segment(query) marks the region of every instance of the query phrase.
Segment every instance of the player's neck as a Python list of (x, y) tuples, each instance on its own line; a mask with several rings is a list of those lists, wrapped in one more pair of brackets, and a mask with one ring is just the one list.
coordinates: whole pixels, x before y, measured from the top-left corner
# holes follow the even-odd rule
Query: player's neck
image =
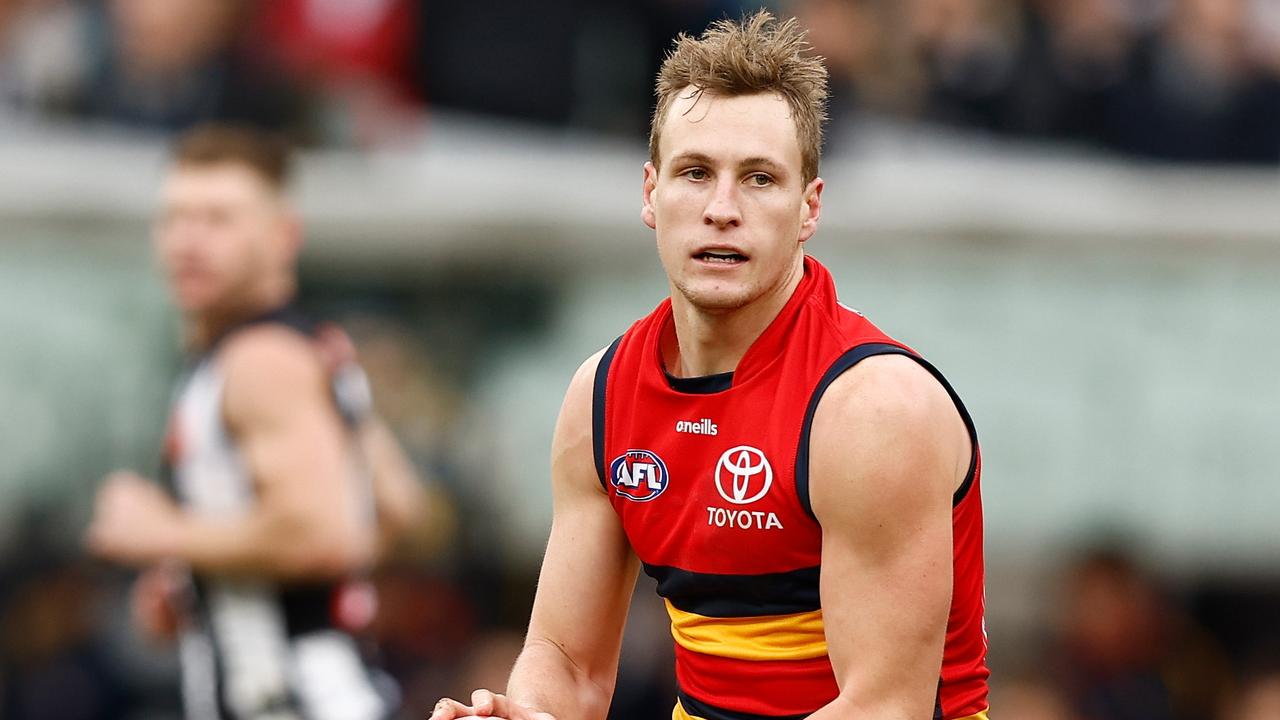
[(678, 377), (698, 377), (734, 371), (748, 350), (779, 314), (796, 290), (804, 274), (802, 266), (797, 264), (796, 271), (777, 287), (742, 307), (725, 311), (710, 311), (699, 308), (677, 293), (672, 294), (673, 321), (675, 328), (674, 342), (668, 341), (662, 352), (668, 372)]
[(204, 350), (237, 325), (284, 306), (292, 300), (296, 292), (296, 281), (291, 277), (263, 283), (250, 292), (239, 293), (225, 301), (188, 317), (186, 333), (187, 345), (198, 352)]

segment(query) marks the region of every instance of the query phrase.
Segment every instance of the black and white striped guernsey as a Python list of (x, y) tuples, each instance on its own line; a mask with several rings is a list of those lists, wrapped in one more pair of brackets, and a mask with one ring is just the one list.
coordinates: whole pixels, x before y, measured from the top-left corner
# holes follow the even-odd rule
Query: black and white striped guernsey
[[(179, 642), (185, 715), (190, 720), (379, 720), (388, 716), (393, 705), (383, 684), (375, 682), (355, 639), (338, 620), (344, 606), (372, 593), (361, 581), (287, 585), (266, 580), (232, 579), (192, 574)], [(315, 326), (290, 306), (233, 327), (188, 366), (175, 391), (166, 446), (167, 473), (173, 492), (186, 511), (223, 519), (247, 513), (256, 501), (253, 478), (222, 417), (224, 375), (218, 355), (227, 338), (250, 325), (278, 324), (312, 337)], [(334, 374), (334, 401), (350, 430), (371, 408), (362, 370), (353, 364)], [(350, 478), (364, 487), (372, 523), (372, 501), (367, 470), (357, 458), (350, 469)]]

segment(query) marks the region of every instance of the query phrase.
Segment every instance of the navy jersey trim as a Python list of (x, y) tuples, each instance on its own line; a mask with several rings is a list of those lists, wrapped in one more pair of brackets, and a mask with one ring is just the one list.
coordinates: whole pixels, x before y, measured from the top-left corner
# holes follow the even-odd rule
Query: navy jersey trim
[(694, 698), (680, 688), (677, 693), (680, 703), (688, 714), (706, 720), (802, 720), (810, 715), (809, 713), (794, 715), (763, 715), (723, 709)]
[(658, 593), (679, 610), (708, 617), (729, 618), (770, 616), (814, 611), (821, 608), (819, 578), (821, 569), (817, 566), (784, 572), (748, 575), (698, 573), (669, 566), (657, 566), (644, 563), (644, 572), (658, 581)]
[(612, 343), (601, 357), (595, 371), (592, 406), (592, 434), (593, 458), (599, 481), (607, 494), (609, 491), (609, 486), (604, 467), (605, 448), (606, 400), (607, 381), (610, 367), (617, 350), (624, 336), (620, 336)]
[(211, 355), (229, 338), (241, 330), (262, 324), (280, 324), (308, 337), (314, 337), (318, 326), (315, 321), (292, 302), (229, 325), (207, 345), (199, 357), (205, 357)]
[(336, 629), (337, 625), (332, 613), (335, 596), (341, 589), (341, 583), (311, 583), (283, 584), (279, 587), (278, 595), (286, 626), (286, 635), (291, 640), (299, 636), (319, 631)]
[[(356, 363), (349, 363), (331, 370), (329, 380), (330, 396), (347, 430), (355, 430), (373, 415), (372, 397), (365, 371)], [(226, 328), (195, 358), (190, 367), (195, 368), (200, 361), (213, 356), (228, 339), (245, 329), (261, 325), (276, 324), (289, 329), (309, 339), (315, 340), (325, 323), (318, 322), (291, 301), (285, 304), (233, 324)]]
[[(211, 689), (216, 701), (216, 712), (220, 718), (233, 718), (234, 714), (228, 703), (226, 695), (227, 673), (224, 654), (220, 647), (219, 638), (212, 621), (212, 617), (208, 604), (202, 599), (207, 592), (205, 580), (192, 574), (189, 588), (194, 606), (198, 631), (206, 639), (210, 652), (212, 664), (211, 668), (212, 676), (205, 679), (212, 685)], [(185, 667), (183, 673), (190, 672)], [(184, 694), (188, 688), (183, 687)]]
[(664, 369), (664, 375), (669, 386), (675, 391), (687, 394), (714, 394), (726, 391), (732, 388), (734, 373), (730, 372), (694, 377), (677, 377)]
[(809, 464), (812, 423), (819, 402), (830, 385), (845, 372), (866, 358), (883, 355), (901, 355), (911, 358), (928, 371), (944, 387), (959, 412), (969, 434), (971, 442), (971, 461), (964, 480), (953, 496), (953, 506), (958, 505), (967, 495), (975, 479), (979, 450), (975, 426), (966, 408), (956, 392), (939, 370), (921, 357), (900, 346), (884, 343), (866, 343), (852, 348), (844, 353), (832, 364), (819, 381), (811, 397), (804, 416), (796, 458), (795, 479), (797, 496), (806, 513), (816, 520), (812, 507), (809, 491)]

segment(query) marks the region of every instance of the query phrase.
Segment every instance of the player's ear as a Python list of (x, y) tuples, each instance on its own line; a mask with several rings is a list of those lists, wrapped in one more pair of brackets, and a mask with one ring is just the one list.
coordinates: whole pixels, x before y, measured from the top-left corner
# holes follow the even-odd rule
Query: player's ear
[(802, 204), (800, 209), (801, 217), (801, 225), (799, 237), (799, 241), (803, 243), (815, 234), (820, 216), (821, 210), (821, 196), (825, 183), (822, 178), (817, 177), (807, 185), (802, 196)]
[(652, 229), (656, 229), (656, 216), (653, 204), (656, 188), (658, 171), (652, 162), (645, 162), (643, 169), (643, 184), (642, 188), (643, 200), (641, 217), (643, 222)]

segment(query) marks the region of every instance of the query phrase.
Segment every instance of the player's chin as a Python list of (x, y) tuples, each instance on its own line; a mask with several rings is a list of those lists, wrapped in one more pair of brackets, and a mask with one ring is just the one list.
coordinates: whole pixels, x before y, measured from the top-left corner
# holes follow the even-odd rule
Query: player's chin
[(744, 284), (732, 283), (721, 281), (690, 282), (684, 289), (684, 296), (696, 307), (707, 312), (724, 312), (736, 310), (750, 303), (753, 298), (752, 288)]
[(207, 311), (217, 305), (219, 295), (207, 283), (178, 283), (171, 286), (174, 303), (182, 311), (188, 313), (198, 313)]

